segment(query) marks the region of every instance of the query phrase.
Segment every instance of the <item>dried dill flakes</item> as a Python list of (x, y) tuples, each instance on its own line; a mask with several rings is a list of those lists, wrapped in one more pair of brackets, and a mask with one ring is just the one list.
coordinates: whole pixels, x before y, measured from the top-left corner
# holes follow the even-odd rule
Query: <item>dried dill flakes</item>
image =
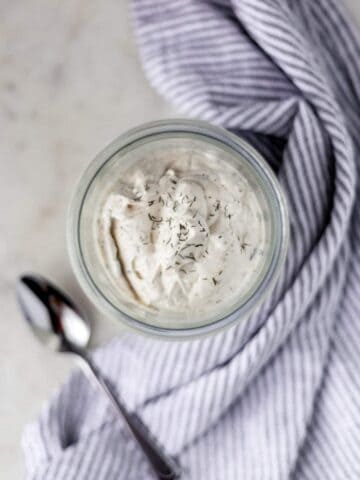
[(162, 217), (156, 218), (153, 214), (152, 216), (149, 212), (148, 215), (148, 216), (151, 221), (157, 223), (161, 223), (163, 221)]
[(181, 233), (181, 232), (176, 234), (179, 242), (184, 242), (187, 238), (188, 236), (188, 232)]
[(242, 242), (240, 245), (240, 249), (242, 253), (246, 251), (246, 250), (250, 245), (250, 244), (246, 242)]
[(257, 247), (255, 247), (249, 257), (249, 260), (252, 261), (255, 256), (257, 251)]
[(250, 243), (246, 242), (245, 239), (247, 235), (246, 233), (241, 240), (239, 236), (237, 236), (237, 238), (240, 243), (240, 249), (241, 253), (244, 253), (250, 245)]
[(190, 200), (189, 207), (191, 208), (194, 202), (195, 202), (197, 198), (195, 195), (191, 201)]
[(212, 279), (214, 285), (215, 287), (218, 283), (218, 282), (213, 276)]
[(199, 219), (197, 223), (199, 224), (198, 225), (202, 228), (198, 231), (201, 233), (207, 232), (206, 231), (206, 230), (204, 226), (203, 225)]
[(153, 205), (155, 201), (153, 200), (149, 201), (148, 202), (148, 206), (152, 206)]
[(190, 243), (182, 247), (179, 251), (182, 251), (193, 246), (197, 247), (196, 246), (194, 243)]
[(226, 204), (224, 211), (224, 213), (225, 217), (229, 219), (229, 221), (232, 217), (232, 213), (231, 215), (228, 211), (228, 207)]

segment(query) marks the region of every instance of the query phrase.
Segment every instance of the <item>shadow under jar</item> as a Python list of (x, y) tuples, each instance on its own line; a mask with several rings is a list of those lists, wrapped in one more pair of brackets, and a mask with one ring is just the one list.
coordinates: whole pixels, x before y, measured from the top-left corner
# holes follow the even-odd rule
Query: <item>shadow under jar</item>
[(169, 120), (146, 124), (125, 133), (100, 152), (82, 176), (69, 209), (68, 226), (68, 247), (75, 274), (86, 293), (99, 308), (114, 318), (139, 331), (167, 338), (184, 339), (215, 331), (243, 320), (269, 293), (281, 269), (286, 254), (289, 230), (286, 203), (277, 179), (261, 155), (242, 139), (224, 130), (199, 121)]

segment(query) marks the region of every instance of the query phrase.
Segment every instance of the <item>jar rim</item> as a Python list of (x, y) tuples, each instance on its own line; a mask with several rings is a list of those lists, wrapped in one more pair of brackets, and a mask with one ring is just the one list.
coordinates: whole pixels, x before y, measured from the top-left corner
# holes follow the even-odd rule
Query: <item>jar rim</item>
[[(168, 119), (143, 124), (128, 131), (118, 137), (100, 152), (89, 165), (82, 175), (78, 183), (69, 207), (67, 223), (67, 240), (68, 250), (73, 270), (82, 288), (96, 306), (106, 313), (139, 332), (169, 339), (185, 339), (211, 333), (234, 324), (248, 315), (263, 299), (266, 294), (270, 292), (279, 274), (285, 259), (288, 244), (289, 230), (288, 212), (284, 195), (275, 175), (261, 154), (245, 140), (224, 129), (214, 126), (202, 121), (182, 119)], [(264, 182), (268, 189), (268, 193), (273, 199), (272, 211), (276, 225), (275, 232), (275, 239), (271, 260), (257, 287), (246, 300), (232, 311), (211, 322), (184, 328), (168, 328), (144, 322), (128, 314), (112, 303), (103, 293), (94, 280), (87, 267), (82, 251), (79, 227), (83, 208), (87, 193), (91, 185), (103, 167), (115, 154), (139, 141), (161, 134), (176, 134), (198, 135), (206, 141), (215, 141), (240, 154)]]

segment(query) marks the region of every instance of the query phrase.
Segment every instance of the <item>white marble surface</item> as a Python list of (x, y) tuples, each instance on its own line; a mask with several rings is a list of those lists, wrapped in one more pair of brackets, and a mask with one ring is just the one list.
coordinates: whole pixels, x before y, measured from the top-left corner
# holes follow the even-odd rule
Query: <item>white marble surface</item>
[[(0, 297), (1, 310), (0, 339), (0, 478), (11, 480), (20, 478), (23, 471), (20, 437), (23, 425), (37, 414), (42, 404), (67, 375), (72, 364), (71, 359), (53, 356), (36, 344), (20, 317), (14, 300), (14, 283), (18, 274), (24, 271), (38, 271), (49, 276), (73, 294), (96, 325), (95, 341), (99, 342), (118, 331), (109, 321), (99, 317), (92, 309), (77, 285), (70, 268), (65, 245), (65, 219), (68, 202), (77, 178), (94, 154), (119, 134), (130, 127), (145, 121), (175, 115), (174, 111), (150, 88), (142, 72), (134, 43), (125, 0), (92, 0), (64, 0), (57, 2), (46, 0), (1, 0), (0, 5), (0, 152), (1, 158), (0, 193)], [(360, 19), (360, 0), (347, 0), (355, 15)]]

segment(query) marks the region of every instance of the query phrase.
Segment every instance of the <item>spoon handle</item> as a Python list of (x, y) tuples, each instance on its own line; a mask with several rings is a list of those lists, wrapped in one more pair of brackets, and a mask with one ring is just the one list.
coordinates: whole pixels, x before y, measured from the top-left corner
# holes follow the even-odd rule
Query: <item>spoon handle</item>
[(137, 415), (133, 413), (129, 413), (118, 397), (115, 397), (106, 383), (102, 375), (92, 361), (85, 352), (77, 352), (80, 357), (83, 361), (81, 366), (86, 366), (87, 372), (91, 374), (97, 385), (108, 398), (114, 409), (120, 417), (124, 420), (129, 430), (147, 458), (159, 480), (175, 480), (180, 478), (180, 470), (175, 461), (164, 453), (162, 449), (146, 427)]

